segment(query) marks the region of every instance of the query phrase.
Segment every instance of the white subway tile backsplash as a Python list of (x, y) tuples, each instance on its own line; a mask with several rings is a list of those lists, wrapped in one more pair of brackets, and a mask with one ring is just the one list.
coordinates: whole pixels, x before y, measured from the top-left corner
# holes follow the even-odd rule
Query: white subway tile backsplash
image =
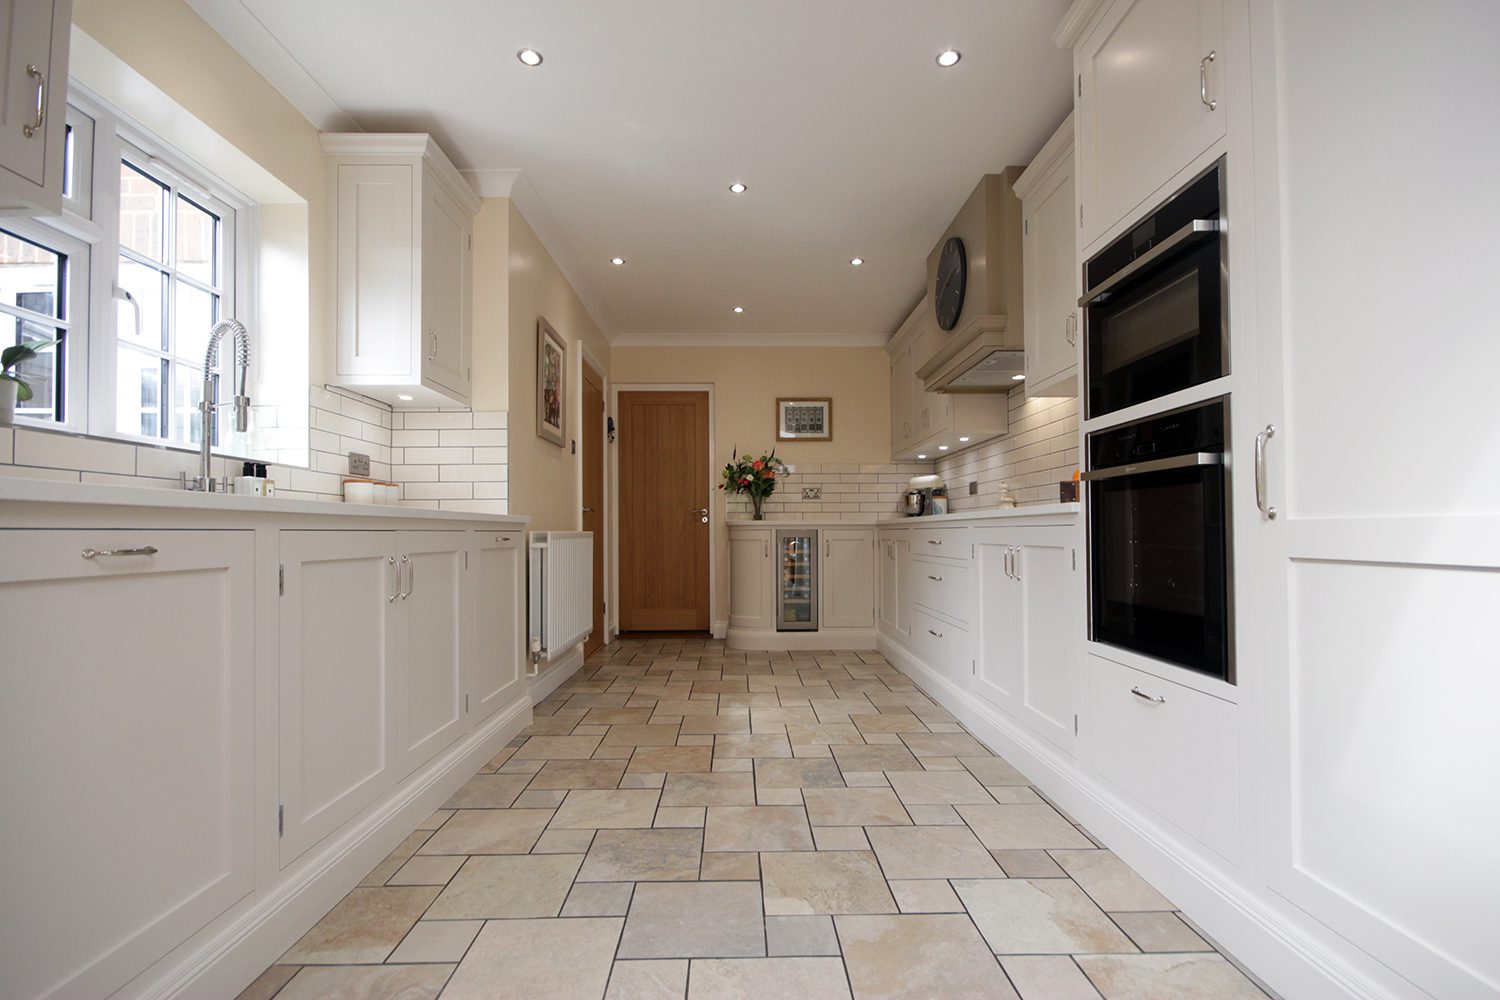
[(0, 476), (15, 478), (25, 478), (77, 482), (81, 482), (81, 473), (77, 470), (71, 470), (42, 467), (32, 467), (6, 464), (0, 466)]
[(493, 428), (504, 429), (508, 427), (508, 414), (504, 411), (474, 411), (472, 415), (472, 426), (476, 429), (489, 429)]
[[(1070, 480), (1078, 464), (1078, 419), (1076, 398), (1025, 399), (1023, 390), (1015, 390), (1009, 396), (1010, 435), (940, 459), (935, 470), (945, 478), (949, 493), (951, 510), (960, 511), (997, 506), (1002, 481), (1015, 493), (1020, 504), (1057, 502), (1059, 496), (1057, 483)], [(968, 482), (978, 483), (978, 495), (968, 495)]]
[(495, 447), (505, 446), (506, 441), (505, 430), (453, 430), (445, 429), (439, 431), (440, 438), (439, 445), (446, 446)]
[(432, 483), (403, 483), (403, 498), (418, 500), (470, 499), (472, 495), (471, 485), (467, 482), (436, 482)]
[(395, 447), (437, 447), (440, 443), (439, 436), (440, 432), (434, 429), (414, 430), (392, 430), (390, 444)]
[(407, 430), (418, 429), (468, 429), (472, 427), (471, 411), (403, 411), (400, 415), (402, 419), (402, 427)]
[(466, 464), (473, 461), (472, 449), (465, 447), (435, 447), (431, 448), (409, 447), (403, 450), (403, 464), (413, 465), (418, 464)]
[(439, 479), (445, 481), (500, 481), (505, 478), (506, 470), (502, 465), (462, 464), (458, 465), (441, 465)]

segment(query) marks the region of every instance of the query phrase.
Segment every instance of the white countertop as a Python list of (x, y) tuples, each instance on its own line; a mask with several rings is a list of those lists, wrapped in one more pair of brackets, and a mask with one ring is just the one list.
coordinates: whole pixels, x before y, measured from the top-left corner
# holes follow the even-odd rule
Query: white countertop
[(836, 517), (781, 518), (777, 519), (768, 518), (758, 521), (748, 518), (727, 518), (726, 523), (731, 529), (744, 528), (776, 529), (857, 527), (874, 527), (879, 515), (862, 515), (858, 520), (847, 520)]
[(1081, 509), (1081, 503), (1059, 503), (1035, 504), (1016, 507), (996, 507), (917, 517), (898, 516), (882, 518), (877, 524), (882, 527), (937, 525), (992, 520), (1046, 516), (1055, 517), (1074, 517)]
[(351, 516), (390, 519), (416, 519), (493, 524), (522, 529), (530, 520), (522, 516), (352, 503), (269, 498), (220, 493), (206, 494), (178, 489), (122, 486), (4, 477), (0, 482), (0, 502), (21, 502), (185, 510), (221, 513)]

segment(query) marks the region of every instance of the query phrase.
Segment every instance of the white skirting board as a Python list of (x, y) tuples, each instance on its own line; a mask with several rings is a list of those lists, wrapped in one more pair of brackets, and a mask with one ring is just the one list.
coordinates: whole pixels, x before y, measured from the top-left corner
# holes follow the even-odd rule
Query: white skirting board
[(1287, 1000), (1303, 998), (1365, 1000), (1403, 1000), (1411, 995), (1364, 971), (1365, 955), (1313, 921), (1295, 921), (1283, 910), (1255, 896), (1204, 859), (1150, 816), (999, 710), (947, 680), (890, 637), (880, 633), (877, 648), (992, 749), (1004, 756), (1050, 799), (1105, 842), (1238, 960)]
[(711, 634), (714, 639), (721, 640), (726, 639), (728, 628), (727, 620), (714, 622), (711, 627)]
[(532, 704), (538, 703), (574, 674), (584, 664), (583, 644), (580, 642), (567, 649), (564, 653), (542, 666), (538, 674), (530, 679), (529, 693)]
[(112, 996), (112, 1000), (163, 1000), (167, 998), (233, 997), (276, 960), (415, 829), (531, 721), (532, 701), (522, 696), (422, 768), (358, 819), (306, 854), (283, 873), (281, 881), (248, 905), (238, 904)]

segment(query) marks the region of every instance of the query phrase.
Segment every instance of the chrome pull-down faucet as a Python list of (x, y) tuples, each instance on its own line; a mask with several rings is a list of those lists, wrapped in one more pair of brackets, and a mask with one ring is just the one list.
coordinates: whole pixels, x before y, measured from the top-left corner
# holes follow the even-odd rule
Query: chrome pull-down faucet
[[(235, 410), (235, 428), (237, 432), (246, 432), (249, 424), (250, 399), (247, 393), (247, 384), (251, 357), (248, 328), (233, 318), (220, 321), (213, 327), (209, 336), (204, 366), (204, 380), (199, 408), (201, 416), (200, 453), (200, 474), (190, 482), (183, 473), (182, 479), (185, 489), (207, 492), (214, 492), (216, 483), (211, 476), (211, 446), (214, 415), (218, 407), (233, 405)], [(232, 334), (234, 343), (233, 372), (234, 393), (232, 402), (216, 403), (213, 369), (218, 362), (219, 343), (226, 334)]]

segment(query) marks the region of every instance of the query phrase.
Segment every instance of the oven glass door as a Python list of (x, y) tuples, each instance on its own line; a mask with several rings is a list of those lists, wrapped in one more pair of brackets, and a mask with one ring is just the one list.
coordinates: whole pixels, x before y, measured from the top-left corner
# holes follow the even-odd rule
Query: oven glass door
[(1228, 373), (1225, 355), (1225, 329), (1221, 238), (1214, 237), (1167, 258), (1087, 307), (1088, 416), (1096, 417), (1218, 378)]
[(1225, 471), (1223, 465), (1204, 465), (1131, 474), (1089, 483), (1091, 549), (1091, 637), (1098, 642), (1120, 646), (1230, 682), (1225, 505)]

